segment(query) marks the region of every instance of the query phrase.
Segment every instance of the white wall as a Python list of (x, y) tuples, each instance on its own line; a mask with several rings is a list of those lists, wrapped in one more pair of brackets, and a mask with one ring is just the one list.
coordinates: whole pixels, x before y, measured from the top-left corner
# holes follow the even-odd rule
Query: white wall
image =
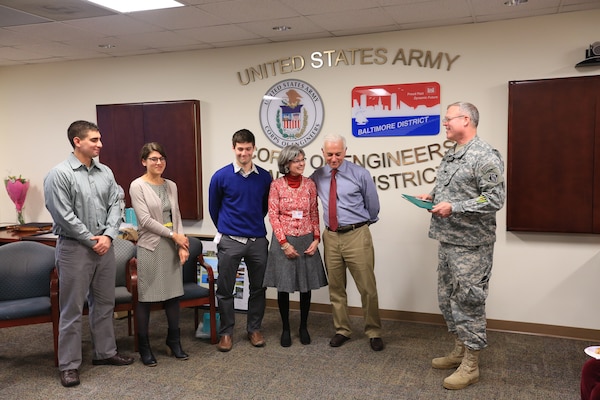
[[(277, 150), (261, 131), (258, 114), (261, 96), (274, 84), (285, 79), (301, 79), (313, 85), (323, 98), (325, 109), (324, 133), (339, 132), (348, 135), (348, 153), (358, 155), (404, 149), (444, 142), (444, 134), (432, 137), (356, 138), (351, 136), (350, 93), (354, 86), (436, 81), (441, 84), (442, 108), (457, 100), (469, 101), (478, 106), (481, 116), (479, 135), (507, 155), (507, 82), (511, 80), (546, 78), (598, 74), (599, 67), (576, 70), (573, 66), (583, 59), (588, 45), (600, 39), (600, 10), (490, 23), (330, 39), (202, 51), (0, 68), (0, 176), (22, 174), (32, 181), (25, 207), (25, 218), (29, 221), (49, 221), (50, 217), (43, 205), (42, 180), (49, 169), (65, 158), (71, 149), (66, 138), (66, 127), (77, 118), (95, 121), (95, 104), (191, 99), (201, 100), (205, 221), (185, 223), (187, 233), (214, 234), (215, 230), (206, 210), (208, 184), (213, 171), (234, 159), (229, 140), (234, 131), (246, 127), (257, 135), (257, 147)], [(600, 329), (600, 318), (596, 318), (597, 288), (600, 281), (599, 235), (519, 234), (506, 232), (506, 215), (503, 209), (498, 215), (498, 241), (488, 306), (488, 318), (594, 329)], [(438, 313), (436, 294), (436, 242), (427, 238), (429, 215), (399, 198), (401, 193), (420, 193), (430, 191), (431, 185), (380, 190), (382, 209), (379, 222), (371, 227), (376, 245), (376, 271), (382, 309)], [(343, 66), (315, 69), (307, 65), (302, 71), (273, 76), (245, 85), (239, 84), (236, 73), (265, 62), (301, 54), (306, 60), (315, 51), (350, 49), (358, 47), (387, 48), (389, 57), (401, 48), (407, 52), (412, 49), (461, 55), (450, 70), (397, 64)], [(397, 173), (438, 166), (439, 158), (424, 164), (371, 170), (373, 175)], [(2, 189), (0, 195), (0, 222), (15, 221), (14, 207)], [(326, 287), (313, 294), (313, 302), (328, 304), (328, 293)], [(305, 149), (308, 155), (320, 154), (321, 142), (319, 137)], [(360, 306), (360, 298), (351, 283), (349, 305)], [(264, 168), (276, 170), (276, 164), (258, 161)], [(574, 157), (578, 155), (564, 154), (556, 157)]]

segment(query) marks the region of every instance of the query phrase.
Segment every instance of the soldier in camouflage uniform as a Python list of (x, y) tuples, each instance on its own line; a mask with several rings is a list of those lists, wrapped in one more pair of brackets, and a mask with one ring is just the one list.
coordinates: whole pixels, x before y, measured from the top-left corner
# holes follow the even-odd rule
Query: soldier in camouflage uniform
[(439, 306), (450, 332), (456, 336), (454, 349), (447, 355), (432, 360), (432, 368), (449, 369), (458, 367), (455, 372), (444, 380), (444, 387), (448, 389), (461, 389), (479, 381), (478, 359), (480, 350), (487, 347), (485, 303), (491, 274), (496, 225), (496, 212), (503, 207), (505, 196), (505, 187), (503, 178), (504, 166), (500, 153), (476, 135), (479, 116), (477, 108), (469, 103), (458, 102), (449, 105), (443, 122), (448, 139), (456, 142), (455, 146), (447, 151), (438, 170), (436, 183), (432, 192), (418, 197), (434, 201), (429, 237), (439, 241), (438, 258), (438, 296)]

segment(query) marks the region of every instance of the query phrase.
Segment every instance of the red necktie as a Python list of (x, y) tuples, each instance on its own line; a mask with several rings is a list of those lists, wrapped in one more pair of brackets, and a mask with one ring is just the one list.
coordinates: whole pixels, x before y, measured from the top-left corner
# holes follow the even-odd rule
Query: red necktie
[(337, 231), (338, 227), (337, 210), (337, 201), (336, 197), (337, 193), (337, 187), (336, 180), (335, 176), (338, 171), (337, 169), (332, 169), (331, 172), (330, 190), (329, 197), (329, 228), (333, 231)]

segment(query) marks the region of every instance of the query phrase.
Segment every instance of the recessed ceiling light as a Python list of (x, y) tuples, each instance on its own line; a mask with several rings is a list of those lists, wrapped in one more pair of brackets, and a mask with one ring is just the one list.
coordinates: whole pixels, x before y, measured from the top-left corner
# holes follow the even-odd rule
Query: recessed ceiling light
[(88, 0), (88, 1), (113, 10), (124, 13), (160, 9), (178, 7), (184, 6), (183, 4), (173, 0)]
[(292, 28), (288, 26), (276, 26), (272, 28), (273, 30), (278, 31), (284, 31), (291, 30)]
[(517, 6), (528, 2), (528, 0), (508, 0), (504, 2), (505, 5), (510, 6)]

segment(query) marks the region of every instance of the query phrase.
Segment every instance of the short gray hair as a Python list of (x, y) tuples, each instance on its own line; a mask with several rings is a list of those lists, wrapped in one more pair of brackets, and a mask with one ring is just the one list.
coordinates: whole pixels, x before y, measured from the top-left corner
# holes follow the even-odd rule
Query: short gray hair
[(323, 142), (323, 143), (332, 142), (337, 142), (342, 141), (344, 149), (348, 148), (347, 147), (346, 141), (345, 137), (339, 134), (335, 133), (331, 134), (329, 134), (324, 137)]
[(447, 108), (455, 106), (459, 108), (460, 112), (466, 114), (470, 118), (476, 128), (479, 122), (479, 113), (477, 108), (473, 104), (466, 102), (457, 102), (450, 104)]
[(281, 152), (278, 158), (278, 163), (279, 173), (286, 174), (290, 172), (289, 166), (290, 162), (296, 158), (300, 154), (305, 157), (305, 153), (298, 145), (289, 145), (284, 147)]

